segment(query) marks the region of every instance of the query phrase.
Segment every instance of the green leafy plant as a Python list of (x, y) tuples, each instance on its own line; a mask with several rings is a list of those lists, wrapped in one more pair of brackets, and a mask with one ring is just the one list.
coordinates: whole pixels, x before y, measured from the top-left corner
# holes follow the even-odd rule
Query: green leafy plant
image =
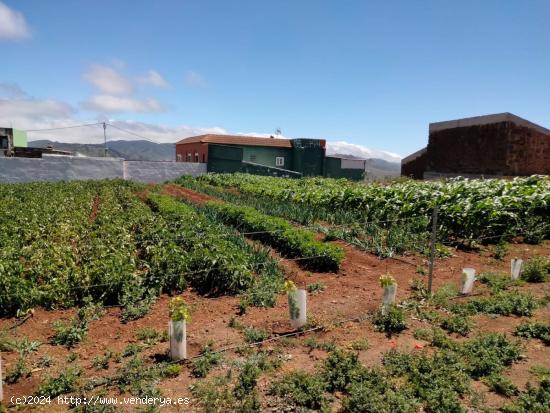
[(446, 330), (450, 332), (459, 334), (463, 336), (467, 336), (472, 329), (474, 325), (473, 321), (467, 316), (460, 315), (456, 315), (444, 319), (441, 323), (441, 327)]
[(300, 407), (317, 410), (321, 409), (327, 404), (328, 400), (325, 393), (325, 383), (318, 377), (302, 371), (293, 371), (286, 374), (280, 379), (274, 382), (269, 390), (270, 394), (284, 398), (285, 401), (296, 407)]
[(527, 261), (523, 266), (521, 277), (524, 280), (531, 283), (537, 283), (544, 282), (548, 277), (550, 273), (550, 257), (535, 257)]
[(190, 320), (190, 316), (189, 311), (187, 305), (184, 300), (180, 297), (175, 297), (170, 300), (169, 307), (169, 315), (171, 320), (174, 321)]
[(550, 323), (541, 323), (537, 322), (531, 323), (527, 322), (519, 325), (516, 329), (515, 334), (518, 336), (529, 339), (534, 338), (542, 340), (546, 346), (550, 346)]
[(71, 368), (63, 371), (56, 377), (50, 377), (43, 381), (37, 391), (35, 395), (49, 397), (55, 397), (59, 395), (72, 392), (76, 389), (78, 379), (81, 374), (81, 370), (78, 368)]
[(325, 285), (320, 282), (314, 282), (316, 283), (308, 284), (306, 288), (308, 293), (313, 294), (315, 294), (324, 291), (325, 287)]
[(257, 329), (253, 327), (246, 327), (243, 331), (244, 337), (245, 335), (245, 340), (250, 343), (254, 343), (262, 341), (270, 337), (271, 334), (267, 331), (259, 329)]
[(200, 357), (194, 360), (192, 364), (192, 372), (193, 376), (198, 377), (206, 377), (207, 375), (213, 367), (218, 365), (223, 362), (223, 356), (219, 353), (214, 352), (211, 343), (203, 348)]
[(379, 309), (374, 316), (373, 323), (378, 331), (386, 332), (390, 336), (393, 334), (398, 333), (402, 331), (407, 328), (405, 313), (401, 309), (394, 305), (388, 307), (384, 311), (383, 309)]
[(518, 394), (518, 388), (512, 383), (510, 379), (499, 374), (493, 374), (486, 377), (484, 381), (490, 389), (492, 391), (498, 394), (502, 395), (506, 397), (510, 397)]

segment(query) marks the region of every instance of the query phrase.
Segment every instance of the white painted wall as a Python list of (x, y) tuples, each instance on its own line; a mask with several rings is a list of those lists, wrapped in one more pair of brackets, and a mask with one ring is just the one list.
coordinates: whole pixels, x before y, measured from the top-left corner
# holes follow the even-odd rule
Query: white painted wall
[(150, 183), (158, 183), (177, 178), (182, 175), (198, 176), (206, 173), (206, 164), (173, 162), (125, 161), (119, 158), (102, 158), (44, 155), (43, 158), (10, 158), (0, 157), (0, 182), (64, 181), (96, 179), (111, 179), (118, 178)]

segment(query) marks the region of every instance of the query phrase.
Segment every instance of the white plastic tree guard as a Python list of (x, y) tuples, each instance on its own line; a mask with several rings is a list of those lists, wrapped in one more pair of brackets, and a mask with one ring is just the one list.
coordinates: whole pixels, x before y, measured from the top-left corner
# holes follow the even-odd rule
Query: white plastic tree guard
[(383, 291), (382, 309), (382, 313), (386, 312), (388, 308), (395, 304), (396, 299), (397, 285), (398, 284), (391, 284), (383, 287), (384, 293)]
[(521, 273), (523, 261), (522, 259), (515, 258), (511, 260), (511, 276), (512, 280), (517, 280), (519, 277)]
[(303, 327), (307, 322), (307, 295), (306, 290), (302, 289), (297, 290), (288, 292), (288, 299), (289, 309), (290, 323), (293, 329), (297, 329)]
[(176, 361), (182, 360), (187, 358), (186, 345), (186, 321), (184, 320), (175, 321), (170, 319), (169, 326), (170, 356), (171, 360)]
[(462, 294), (470, 294), (472, 291), (475, 279), (476, 271), (474, 268), (463, 268), (462, 288), (461, 291)]

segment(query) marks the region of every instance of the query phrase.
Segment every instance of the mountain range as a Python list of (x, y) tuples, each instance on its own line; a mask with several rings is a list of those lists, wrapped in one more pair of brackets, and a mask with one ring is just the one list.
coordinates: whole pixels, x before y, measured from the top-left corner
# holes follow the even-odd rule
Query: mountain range
[[(356, 145), (329, 144), (327, 155), (356, 159), (366, 159), (367, 175), (378, 178), (400, 176), (400, 158), (396, 155), (381, 151), (375, 151)], [(108, 155), (129, 160), (175, 161), (175, 143), (156, 143), (144, 140), (114, 140), (107, 142)], [(56, 149), (68, 151), (85, 156), (104, 157), (104, 144), (88, 144), (57, 142), (48, 140), (29, 141), (29, 146), (46, 148), (50, 146)]]

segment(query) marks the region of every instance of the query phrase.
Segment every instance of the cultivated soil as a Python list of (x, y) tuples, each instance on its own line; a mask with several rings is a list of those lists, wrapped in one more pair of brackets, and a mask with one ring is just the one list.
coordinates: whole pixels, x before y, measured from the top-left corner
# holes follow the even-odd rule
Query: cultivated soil
[[(313, 337), (320, 342), (333, 341), (345, 347), (356, 340), (366, 338), (369, 343), (369, 349), (359, 351), (361, 361), (367, 365), (379, 365), (382, 353), (392, 348), (408, 351), (422, 351), (428, 344), (413, 337), (414, 330), (427, 325), (419, 320), (409, 319), (408, 330), (390, 338), (374, 329), (368, 315), (374, 313), (380, 304), (382, 292), (378, 280), (381, 274), (390, 273), (398, 282), (397, 302), (411, 297), (410, 281), (417, 278), (427, 284), (427, 276), (418, 272), (427, 272), (427, 262), (425, 257), (417, 255), (382, 260), (371, 254), (359, 250), (343, 242), (337, 241), (346, 253), (340, 270), (336, 273), (317, 273), (302, 270), (296, 261), (281, 259), (274, 250), (273, 256), (280, 259), (286, 276), (300, 286), (321, 282), (325, 287), (324, 291), (308, 295), (308, 314), (314, 324), (325, 328), (288, 339), (277, 339), (282, 335), (291, 331), (288, 321), (288, 306), (286, 296), (281, 293), (275, 308), (249, 308), (245, 315), (239, 315), (239, 297), (202, 297), (191, 290), (180, 294), (190, 306), (192, 319), (187, 327), (188, 356), (197, 357), (205, 345), (213, 341), (215, 349), (245, 344), (242, 333), (228, 325), (233, 317), (240, 323), (269, 331), (275, 339), (262, 345), (264, 349), (281, 351), (286, 360), (281, 369), (260, 379), (259, 387), (266, 411), (278, 411), (276, 407), (270, 407), (265, 391), (273, 378), (293, 369), (312, 371), (328, 353), (321, 350), (311, 350), (302, 344), (306, 338)], [(63, 346), (48, 344), (52, 334), (52, 324), (57, 320), (68, 319), (76, 314), (75, 309), (47, 311), (39, 308), (20, 326), (12, 328), (19, 320), (12, 318), (0, 319), (0, 329), (19, 339), (25, 337), (43, 343), (38, 350), (29, 355), (29, 365), (35, 366), (40, 357), (47, 355), (54, 359), (50, 368), (34, 368), (31, 375), (12, 385), (4, 384), (4, 404), (8, 406), (11, 396), (28, 396), (34, 393), (43, 379), (71, 365), (83, 367), (83, 377), (109, 377), (122, 365), (111, 360), (107, 369), (97, 370), (92, 366), (94, 357), (103, 355), (106, 351), (121, 352), (130, 343), (136, 343), (135, 331), (147, 327), (165, 331), (168, 321), (168, 303), (171, 298), (163, 294), (144, 318), (126, 323), (120, 321), (120, 309), (116, 307), (108, 308), (101, 319), (90, 323), (89, 333), (84, 341), (71, 350)], [(459, 284), (463, 267), (473, 267), (479, 272), (510, 272), (510, 259), (516, 257), (526, 259), (539, 255), (550, 255), (550, 242), (539, 245), (509, 244), (507, 254), (501, 262), (493, 258), (494, 247), (486, 247), (474, 252), (452, 250), (452, 257), (436, 260), (433, 284), (435, 290), (448, 283)], [(527, 382), (536, 383), (538, 379), (528, 370), (535, 365), (550, 368), (550, 347), (545, 347), (540, 340), (521, 340), (525, 348), (525, 360), (515, 364), (505, 373), (521, 390), (525, 390)], [(476, 326), (470, 337), (482, 332), (504, 332), (510, 335), (523, 318), (475, 316)], [(160, 385), (164, 395), (172, 397), (192, 397), (188, 386), (199, 380), (191, 376), (189, 363), (185, 363), (182, 371), (177, 378), (163, 380)], [(163, 185), (162, 192), (198, 204), (208, 201), (211, 197), (174, 185)], [(476, 382), (473, 387), (483, 393), (489, 406), (499, 407), (509, 400), (490, 392), (482, 382)], [(528, 291), (538, 298), (550, 294), (550, 282), (540, 284), (526, 284), (520, 287), (520, 291)], [(154, 360), (166, 358), (168, 342), (153, 345), (142, 353)], [(17, 353), (2, 352), (2, 363), (5, 376), (17, 359)], [(66, 411), (67, 407), (53, 403), (47, 406), (35, 406), (36, 411)], [(537, 311), (533, 319), (548, 322), (550, 318), (550, 310), (546, 307)], [(225, 352), (226, 361), (240, 357), (234, 349)], [(199, 407), (192, 402), (179, 411), (200, 411)], [(475, 294), (487, 291), (479, 284), (475, 284)], [(227, 365), (215, 369), (211, 374), (222, 374)], [(75, 362), (66, 361), (70, 353), (76, 354)], [(28, 405), (19, 410), (32, 410)], [(162, 411), (178, 411), (172, 407)], [(147, 194), (139, 194), (143, 200)], [(338, 408), (338, 399), (333, 407)], [(89, 219), (94, 219), (95, 211)]]

